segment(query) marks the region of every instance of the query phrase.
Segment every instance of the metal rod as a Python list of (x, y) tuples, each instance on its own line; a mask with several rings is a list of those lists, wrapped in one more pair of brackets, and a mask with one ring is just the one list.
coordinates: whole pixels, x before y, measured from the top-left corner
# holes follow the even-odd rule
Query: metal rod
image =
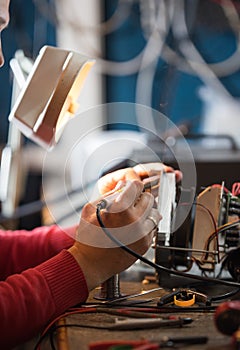
[(216, 251), (212, 251), (197, 249), (186, 248), (180, 247), (167, 246), (155, 245), (154, 248), (165, 249), (174, 250), (185, 251), (192, 252), (205, 253), (217, 255), (219, 253)]

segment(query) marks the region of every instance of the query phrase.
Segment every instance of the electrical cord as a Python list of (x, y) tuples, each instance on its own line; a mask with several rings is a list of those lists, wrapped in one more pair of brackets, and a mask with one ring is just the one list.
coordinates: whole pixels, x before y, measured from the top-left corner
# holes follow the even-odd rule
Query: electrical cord
[(105, 201), (101, 201), (97, 204), (96, 209), (96, 216), (99, 224), (103, 231), (108, 237), (110, 239), (122, 249), (141, 261), (157, 270), (161, 270), (165, 272), (179, 276), (185, 277), (202, 281), (209, 282), (213, 282), (217, 284), (220, 284), (228, 286), (232, 286), (240, 288), (240, 283), (223, 280), (220, 279), (201, 276), (199, 276), (179, 271), (172, 270), (168, 268), (161, 265), (157, 264), (143, 256), (142, 256), (127, 246), (123, 245), (121, 241), (120, 241), (110, 233), (110, 232), (105, 226), (102, 220), (101, 214), (101, 210), (105, 207)]
[(55, 332), (59, 329), (76, 327), (74, 328), (84, 328), (102, 330), (109, 330), (109, 327), (107, 326), (95, 325), (88, 324), (70, 323), (72, 324), (58, 325), (54, 326), (48, 330), (45, 334), (40, 337), (34, 348), (34, 350), (40, 350), (40, 346), (44, 339), (46, 339), (46, 337), (50, 335), (50, 341), (51, 349), (54, 350), (56, 349), (54, 345), (54, 332)]
[(211, 241), (215, 238), (221, 233), (229, 229), (234, 227), (239, 226), (240, 222), (240, 219), (237, 220), (231, 223), (227, 223), (221, 226), (209, 236), (207, 242), (207, 246), (206, 248), (208, 251)]
[(226, 300), (224, 299), (229, 299), (229, 298), (234, 296), (235, 295), (240, 292), (240, 288), (238, 288), (234, 290), (227, 293), (224, 293), (224, 294), (211, 297), (211, 301), (215, 301), (213, 302), (219, 301)]

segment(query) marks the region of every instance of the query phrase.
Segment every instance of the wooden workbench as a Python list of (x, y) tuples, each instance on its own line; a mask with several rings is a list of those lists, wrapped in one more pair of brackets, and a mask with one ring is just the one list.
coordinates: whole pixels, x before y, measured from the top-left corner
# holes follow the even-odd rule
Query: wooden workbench
[[(216, 328), (213, 320), (214, 312), (192, 312), (190, 307), (188, 313), (178, 313), (177, 316), (188, 317), (194, 319), (191, 324), (173, 328), (168, 327), (139, 330), (118, 331), (98, 329), (71, 327), (62, 328), (55, 337), (58, 350), (88, 350), (90, 342), (116, 339), (133, 340), (148, 339), (156, 342), (161, 340), (163, 336), (175, 337), (200, 336), (207, 336), (209, 341), (205, 344), (192, 345), (187, 347), (181, 347), (181, 349), (216, 350), (216, 349), (223, 350), (233, 349), (231, 343), (231, 338), (227, 336), (221, 335)], [(87, 325), (112, 325), (116, 316), (105, 314), (90, 314), (78, 314), (69, 316), (60, 321), (68, 325), (73, 324), (78, 325), (82, 324)], [(130, 294), (157, 287), (153, 284), (143, 285), (142, 283), (132, 282), (121, 282), (121, 293), (126, 294)], [(141, 297), (146, 299), (153, 298), (153, 300), (145, 305), (155, 305), (160, 296), (167, 292), (164, 290), (160, 290), (148, 295)], [(89, 301), (91, 302), (95, 301), (94, 296), (98, 292), (94, 291), (90, 296)], [(43, 349), (52, 349), (46, 339)]]

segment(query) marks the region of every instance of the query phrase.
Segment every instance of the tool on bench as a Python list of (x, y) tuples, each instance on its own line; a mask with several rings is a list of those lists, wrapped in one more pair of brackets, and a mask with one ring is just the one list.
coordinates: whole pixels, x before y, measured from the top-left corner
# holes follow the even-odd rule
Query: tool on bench
[(110, 330), (120, 330), (141, 329), (145, 329), (161, 327), (182, 326), (186, 324), (190, 324), (193, 320), (191, 318), (185, 317), (186, 318), (178, 317), (172, 317), (174, 318), (168, 317), (170, 318), (147, 318), (133, 319), (129, 318), (123, 319), (116, 319), (114, 324), (109, 327)]
[(174, 303), (174, 305), (182, 307), (186, 307), (194, 305), (196, 303), (200, 303), (210, 307), (211, 303), (211, 299), (206, 295), (202, 293), (200, 293), (194, 290), (186, 288), (178, 288), (180, 289), (173, 290), (173, 292), (167, 294), (161, 297), (159, 301), (158, 302), (158, 306), (162, 306), (170, 303)]
[(102, 327), (97, 327), (107, 329), (110, 331), (121, 330), (119, 331), (129, 330), (146, 329), (168, 327), (182, 327), (185, 325), (192, 323), (192, 319), (188, 317), (179, 317), (174, 315), (166, 316), (162, 316), (155, 314), (151, 313), (139, 312), (129, 309), (118, 309), (102, 307), (84, 307), (80, 308), (71, 308), (71, 314), (77, 313), (81, 314), (88, 313), (107, 313), (105, 314), (120, 316), (114, 319), (113, 322)]
[(227, 301), (220, 304), (216, 310), (215, 315), (215, 323), (218, 330), (222, 333), (226, 335), (233, 335), (240, 327), (240, 300), (235, 300), (231, 301)]
[(103, 341), (93, 342), (89, 344), (89, 350), (127, 350), (131, 349), (140, 350), (154, 350), (164, 348), (173, 348), (189, 346), (195, 344), (204, 344), (208, 342), (208, 338), (204, 336), (182, 337), (168, 337), (164, 336), (161, 340), (156, 342), (145, 340), (136, 341), (128, 340), (121, 340)]
[(228, 301), (221, 303), (218, 307), (215, 312), (215, 318), (214, 318), (217, 329), (222, 333), (226, 335), (232, 336), (232, 338), (233, 344), (235, 349), (240, 349), (240, 300), (231, 300), (233, 301)]

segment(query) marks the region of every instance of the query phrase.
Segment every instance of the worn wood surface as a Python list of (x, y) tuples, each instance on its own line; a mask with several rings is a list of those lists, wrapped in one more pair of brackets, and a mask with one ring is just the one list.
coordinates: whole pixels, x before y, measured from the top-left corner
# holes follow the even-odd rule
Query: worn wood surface
[[(202, 336), (207, 336), (209, 341), (205, 344), (180, 347), (183, 349), (213, 350), (217, 349), (224, 350), (232, 349), (231, 338), (223, 335), (216, 329), (214, 322), (214, 312), (192, 312), (190, 307), (188, 313), (178, 313), (177, 316), (190, 317), (194, 320), (191, 324), (173, 328), (168, 327), (151, 329), (119, 331), (85, 328), (80, 328), (72, 326), (64, 329), (64, 331), (59, 332), (57, 339), (58, 349), (63, 350), (88, 350), (90, 342), (109, 340), (114, 340), (118, 339), (125, 340), (134, 340), (147, 339), (156, 342), (160, 341), (165, 336), (173, 337)], [(65, 320), (66, 324), (107, 326), (113, 324), (114, 320), (116, 316), (105, 314), (95, 314), (80, 314), (68, 316)], [(153, 284), (145, 285), (135, 282), (121, 282), (121, 293), (130, 294), (157, 287)], [(160, 296), (167, 292), (164, 289), (145, 296), (143, 298), (155, 298), (148, 305), (155, 305)], [(94, 301), (94, 295), (97, 295), (95, 290), (89, 298), (90, 302)]]

